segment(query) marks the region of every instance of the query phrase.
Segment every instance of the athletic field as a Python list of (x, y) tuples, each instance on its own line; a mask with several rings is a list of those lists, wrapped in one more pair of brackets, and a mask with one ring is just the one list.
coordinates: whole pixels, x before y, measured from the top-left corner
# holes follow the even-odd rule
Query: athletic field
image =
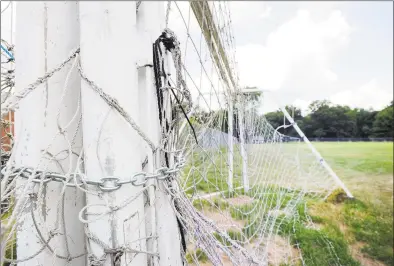
[(315, 142), (314, 145), (334, 170), (337, 174), (353, 193), (356, 197), (372, 203), (379, 204), (392, 210), (393, 198), (393, 142), (337, 142), (333, 143), (325, 142)]
[(321, 143), (313, 143), (318, 150), (325, 158), (354, 195), (356, 199), (353, 203), (346, 203), (330, 206), (326, 204), (322, 204), (321, 208), (326, 208), (325, 216), (330, 220), (337, 223), (350, 247), (354, 257), (363, 265), (393, 265), (393, 142), (349, 142)]

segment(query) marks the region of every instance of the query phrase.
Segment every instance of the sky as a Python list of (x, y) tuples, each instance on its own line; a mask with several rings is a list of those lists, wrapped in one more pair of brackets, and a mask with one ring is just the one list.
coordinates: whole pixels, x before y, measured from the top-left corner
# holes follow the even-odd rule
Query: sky
[[(282, 1), (230, 1), (228, 4), (231, 15), (233, 33), (235, 40), (235, 52), (241, 86), (255, 86), (266, 91), (260, 111), (264, 113), (276, 110), (280, 104), (293, 104), (305, 111), (312, 101), (326, 99), (335, 104), (347, 105), (351, 107), (381, 109), (388, 105), (393, 98), (393, 3), (389, 1), (382, 2), (378, 1), (305, 2), (295, 1), (286, 2)], [(177, 34), (183, 47), (186, 39), (185, 29), (176, 7), (172, 5), (169, 25)], [(193, 78), (201, 83), (196, 86), (205, 87), (204, 82), (208, 84), (207, 78), (201, 78), (201, 69), (199, 60), (196, 56), (185, 54), (188, 67)], [(2, 38), (10, 39), (10, 8), (1, 15), (2, 29)], [(201, 38), (197, 22), (191, 23), (189, 32), (197, 38)], [(188, 9), (182, 9), (186, 2), (179, 4), (182, 14), (188, 14)], [(215, 75), (210, 67), (206, 65), (206, 71), (210, 72), (211, 77)], [(1, 4), (2, 11), (8, 2), (3, 0)], [(201, 53), (202, 57), (209, 52)]]
[[(389, 1), (383, 2), (375, 1), (311, 2), (281, 2), (245, 2), (230, 2), (232, 12), (234, 33), (237, 43), (237, 57), (241, 83), (245, 86), (256, 86), (274, 93), (266, 93), (262, 110), (265, 112), (277, 108), (274, 101), (284, 104), (293, 104), (305, 110), (311, 101), (326, 99), (336, 104), (348, 105), (352, 107), (380, 109), (388, 105), (393, 98), (393, 3)], [(273, 94), (274, 100), (268, 95)]]

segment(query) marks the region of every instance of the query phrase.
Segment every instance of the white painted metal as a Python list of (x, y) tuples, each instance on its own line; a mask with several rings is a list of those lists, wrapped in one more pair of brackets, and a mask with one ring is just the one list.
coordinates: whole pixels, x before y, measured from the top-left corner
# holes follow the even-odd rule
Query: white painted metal
[[(15, 129), (17, 144), (14, 151), (17, 166), (28, 166), (55, 172), (66, 173), (75, 168), (76, 156), (70, 153), (64, 161), (69, 147), (66, 138), (71, 142), (77, 126), (80, 114), (77, 107), (77, 100), (80, 94), (80, 80), (76, 67), (68, 78), (66, 94), (62, 96), (71, 63), (62, 70), (56, 74), (47, 82), (41, 85), (20, 102), (20, 106), (15, 115)], [(16, 71), (16, 90), (21, 90), (66, 59), (72, 50), (79, 46), (78, 3), (69, 1), (61, 2), (26, 2), (17, 2), (17, 29), (16, 41), (18, 64)], [(66, 188), (64, 214), (58, 219), (66, 219), (66, 235), (62, 224), (58, 229), (61, 234), (56, 236), (51, 240), (50, 245), (58, 255), (67, 256), (73, 256), (84, 253), (84, 236), (82, 224), (78, 220), (78, 213), (84, 204), (83, 194), (74, 188)], [(60, 195), (63, 185), (57, 182), (49, 182), (44, 191), (43, 206), (34, 211), (38, 226), (46, 239), (50, 230), (55, 229), (57, 210), (61, 201)], [(17, 249), (18, 259), (23, 259), (33, 254), (41, 248), (42, 244), (38, 237), (36, 229), (29, 214), (29, 208), (25, 208), (26, 215), (17, 232)], [(41, 253), (30, 260), (17, 264), (21, 266), (40, 265), (70, 265), (66, 260), (57, 258), (46, 248)], [(73, 152), (80, 154), (82, 136), (80, 130), (72, 147)], [(57, 119), (59, 113), (59, 124), (62, 128), (67, 125), (77, 111), (76, 118), (65, 131), (64, 135), (59, 134)], [(72, 260), (72, 265), (85, 265), (85, 256)], [(58, 162), (44, 158), (50, 158), (49, 153), (59, 158)], [(21, 192), (19, 198), (28, 198), (28, 193)], [(38, 192), (38, 186), (30, 188), (28, 192)], [(69, 255), (65, 244), (65, 238), (69, 241)], [(19, 183), (20, 188), (27, 183), (23, 181)], [(43, 155), (49, 146), (48, 153)]]
[(234, 153), (233, 144), (233, 98), (231, 92), (230, 95), (228, 102), (228, 170), (228, 183), (229, 191), (233, 191), (233, 151)]
[(244, 89), (240, 91), (243, 93), (257, 93), (262, 92), (262, 90), (258, 88), (254, 88), (256, 89)]
[[(131, 117), (137, 121), (139, 117), (139, 102), (137, 76), (137, 59), (139, 38), (136, 26), (136, 2), (103, 1), (80, 2), (81, 46), (81, 61), (85, 74), (106, 92), (116, 99)], [(86, 174), (89, 179), (99, 180), (103, 177), (114, 176), (123, 179), (129, 178), (133, 173), (141, 171), (141, 138), (125, 121), (119, 114), (114, 111), (83, 81), (81, 89), (82, 93), (83, 130)], [(128, 243), (130, 248), (145, 251), (146, 247), (145, 213), (144, 209), (143, 194), (126, 207), (118, 210), (114, 216), (105, 216), (101, 219), (89, 224), (89, 229), (101, 240), (111, 247), (117, 248)], [(143, 188), (128, 184), (122, 186), (119, 190), (108, 193), (104, 193), (104, 197), (111, 205), (116, 206), (139, 192)], [(147, 264), (147, 255), (142, 253), (137, 254), (126, 252), (121, 261), (121, 265), (138, 266)], [(90, 194), (87, 198), (87, 204), (105, 203), (101, 199)], [(100, 256), (104, 253), (102, 248), (92, 243), (93, 247), (92, 251), (96, 256)], [(88, 208), (88, 212), (101, 212), (106, 211), (104, 207)], [(103, 265), (113, 265), (112, 257)]]
[[(160, 130), (156, 89), (154, 85), (153, 67), (144, 65), (153, 65), (152, 50), (152, 45), (161, 33), (165, 25), (165, 18), (164, 3), (159, 1), (143, 1), (139, 7), (137, 15), (137, 23), (140, 39), (139, 44), (141, 45), (139, 50), (141, 56), (138, 61), (139, 71), (139, 76), (140, 116), (140, 120), (143, 130), (155, 144), (159, 144), (160, 138)], [(147, 235), (157, 234), (158, 238), (148, 242), (148, 248), (154, 252), (159, 252), (160, 261), (155, 256), (154, 265), (182, 265), (181, 259), (180, 238), (176, 218), (167, 195), (161, 191), (152, 189), (149, 193), (150, 206), (147, 218)], [(143, 159), (148, 154), (148, 163), (145, 170), (149, 172), (153, 171), (161, 166), (160, 157), (159, 153), (152, 154), (151, 150), (146, 144), (143, 153)], [(152, 180), (160, 189), (162, 185)]]
[(247, 163), (248, 165), (247, 158), (247, 154), (245, 144), (245, 138), (244, 117), (244, 110), (243, 105), (240, 98), (242, 97), (242, 96), (238, 98), (238, 123), (240, 142), (240, 150), (242, 162), (242, 176), (244, 191), (247, 192), (249, 191), (249, 181), (247, 169)]

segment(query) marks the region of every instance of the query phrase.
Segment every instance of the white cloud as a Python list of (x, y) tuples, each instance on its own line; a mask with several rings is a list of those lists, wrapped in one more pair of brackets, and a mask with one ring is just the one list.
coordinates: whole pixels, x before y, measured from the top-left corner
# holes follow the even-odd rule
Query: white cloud
[[(337, 10), (333, 11), (327, 19), (319, 22), (312, 20), (309, 10), (299, 10), (295, 17), (286, 22), (269, 34), (265, 45), (257, 44), (250, 44), (243, 46), (237, 48), (241, 84), (246, 85), (259, 86), (264, 88), (276, 90), (283, 88), (283, 85), (290, 83), (294, 86), (301, 86), (308, 90), (313, 87), (330, 84), (337, 80), (337, 75), (330, 67), (330, 60), (340, 49), (347, 45), (351, 28), (343, 14)], [(301, 72), (311, 78), (310, 82), (298, 74)]]
[(305, 115), (307, 114), (307, 110), (309, 106), (312, 101), (310, 101), (299, 99), (297, 98), (292, 104), (292, 105), (297, 107), (301, 109), (302, 114)]
[(230, 1), (228, 4), (231, 11), (231, 18), (234, 25), (239, 23), (246, 24), (255, 19), (256, 18), (264, 19), (270, 17), (272, 11), (272, 7), (267, 2), (259, 1), (252, 2), (248, 1)]
[(262, 19), (270, 17), (272, 9), (272, 7), (271, 6), (267, 6), (260, 15), (259, 17)]
[(343, 105), (347, 105), (353, 108), (357, 107), (360, 108), (372, 108), (378, 111), (388, 105), (390, 100), (393, 99), (393, 93), (390, 89), (386, 90), (380, 87), (376, 79), (372, 79), (367, 83), (356, 89), (350, 90), (346, 90), (339, 92), (335, 94), (330, 97), (330, 101), (333, 103)]
[(302, 9), (306, 9), (310, 11), (312, 16), (315, 18), (320, 19), (324, 19), (330, 15), (332, 11), (339, 9), (342, 5), (343, 7), (343, 1), (299, 1), (298, 3), (297, 1), (298, 7), (298, 8)]
[[(386, 107), (393, 98), (392, 86), (384, 87), (375, 79), (372, 79), (358, 88), (343, 90), (337, 93), (331, 95), (328, 99), (332, 104), (346, 105), (352, 108), (362, 108), (367, 109), (371, 108), (375, 110), (380, 110)], [(322, 100), (322, 98), (316, 99), (305, 99), (297, 98), (293, 101), (286, 103), (281, 101), (281, 92), (268, 92), (264, 94), (264, 99), (263, 104), (260, 110), (263, 113), (277, 111), (280, 105), (291, 104), (301, 109), (303, 115), (307, 115), (309, 113), (308, 106), (315, 100)]]

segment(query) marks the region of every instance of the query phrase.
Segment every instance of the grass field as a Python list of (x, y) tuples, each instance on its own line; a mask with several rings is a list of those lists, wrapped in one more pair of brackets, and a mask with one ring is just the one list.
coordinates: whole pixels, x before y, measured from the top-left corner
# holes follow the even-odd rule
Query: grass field
[(358, 198), (374, 204), (381, 205), (382, 208), (392, 211), (393, 199), (393, 142), (351, 142), (321, 143), (314, 143), (314, 145), (324, 157), (338, 175), (354, 194)]
[[(361, 265), (370, 266), (393, 265), (393, 143), (340, 142), (336, 143), (313, 143), (318, 150), (356, 198), (349, 200), (339, 196), (341, 191), (336, 191), (324, 201), (306, 196), (303, 203), (297, 206), (299, 215), (296, 219), (291, 218), (281, 224), (279, 231), (283, 237), (290, 237), (292, 244), (298, 246), (306, 265), (326, 266), (337, 265)], [(212, 192), (214, 188), (209, 184), (217, 184), (216, 189), (225, 190), (227, 186), (226, 184), (227, 168), (222, 159), (216, 157), (216, 169), (206, 160), (202, 160), (197, 153), (193, 165), (208, 169), (204, 175), (210, 182), (203, 182), (200, 171), (187, 182), (198, 182), (195, 186), (199, 191), (207, 193)], [(269, 154), (273, 154), (278, 151), (282, 156), (294, 156), (297, 145), (291, 143), (283, 145), (279, 151), (277, 146), (253, 146), (253, 153), (269, 149)], [(230, 214), (236, 220), (246, 222), (251, 216), (246, 219), (227, 202), (225, 206), (220, 206), (220, 209), (230, 208)], [(238, 207), (245, 211), (259, 205), (262, 199), (255, 199), (251, 205), (246, 204)], [(282, 169), (270, 169), (270, 180), (275, 179), (275, 172)], [(195, 202), (197, 207), (204, 208), (201, 204), (208, 206), (207, 202)], [(304, 157), (306, 163), (313, 161), (315, 157)], [(302, 146), (303, 154), (310, 153), (306, 146)], [(276, 200), (280, 194), (276, 194), (266, 200)], [(317, 227), (309, 227), (310, 218)], [(240, 168), (235, 166), (235, 171), (240, 176)], [(219, 205), (221, 199), (215, 199), (215, 205)], [(263, 219), (264, 214), (260, 213), (258, 219)], [(249, 231), (256, 227), (249, 227), (248, 233), (254, 233)], [(286, 262), (277, 265), (288, 265)], [(263, 169), (267, 166), (263, 161)], [(308, 207), (304, 210), (304, 202)], [(331, 256), (334, 249), (335, 257)], [(329, 248), (327, 242), (331, 243)], [(200, 177), (200, 181), (196, 181)]]
[(353, 143), (342, 143), (313, 143), (316, 147), (355, 196), (355, 200), (337, 204), (324, 203), (316, 204), (314, 209), (324, 221), (336, 224), (341, 230), (355, 258), (363, 265), (393, 265), (393, 142), (381, 143), (365, 142)]

